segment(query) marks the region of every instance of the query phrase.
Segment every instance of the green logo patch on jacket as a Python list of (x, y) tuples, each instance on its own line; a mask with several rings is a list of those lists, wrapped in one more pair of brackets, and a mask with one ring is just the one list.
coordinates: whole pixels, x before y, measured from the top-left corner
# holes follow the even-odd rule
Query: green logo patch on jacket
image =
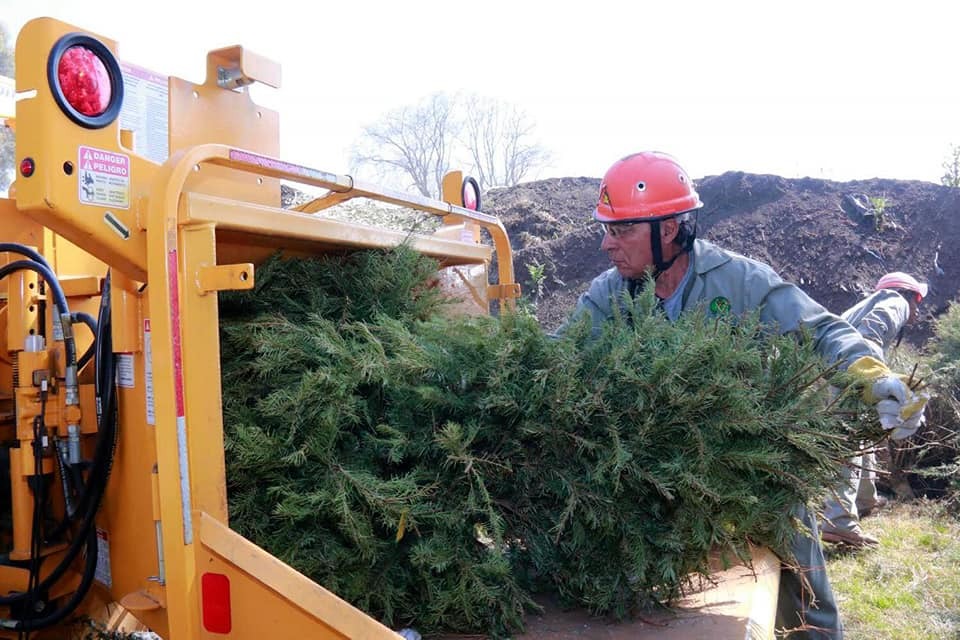
[(716, 316), (729, 314), (731, 306), (730, 302), (726, 297), (719, 296), (712, 299), (709, 304), (709, 308), (712, 315)]

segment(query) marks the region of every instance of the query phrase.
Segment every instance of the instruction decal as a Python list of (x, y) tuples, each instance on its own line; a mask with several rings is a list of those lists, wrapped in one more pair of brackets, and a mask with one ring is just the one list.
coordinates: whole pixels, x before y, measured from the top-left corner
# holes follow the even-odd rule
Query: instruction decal
[(119, 118), (120, 128), (133, 132), (133, 152), (159, 164), (165, 162), (169, 155), (169, 123), (168, 119), (169, 103), (169, 81), (168, 77), (136, 65), (120, 61), (124, 86), (124, 98)]
[(116, 353), (116, 369), (115, 373), (117, 386), (123, 388), (131, 389), (135, 388), (134, 361), (134, 357), (132, 353)]
[(78, 155), (78, 167), (79, 201), (84, 204), (105, 206), (122, 209), (130, 209), (130, 159), (128, 155), (80, 145)]
[(144, 366), (144, 377), (146, 412), (146, 418), (147, 424), (156, 425), (152, 359), (152, 335), (150, 319), (146, 317), (143, 321)]
[(108, 588), (113, 587), (110, 559), (110, 546), (109, 535), (107, 531), (98, 527), (96, 530), (98, 551), (94, 577), (98, 581)]

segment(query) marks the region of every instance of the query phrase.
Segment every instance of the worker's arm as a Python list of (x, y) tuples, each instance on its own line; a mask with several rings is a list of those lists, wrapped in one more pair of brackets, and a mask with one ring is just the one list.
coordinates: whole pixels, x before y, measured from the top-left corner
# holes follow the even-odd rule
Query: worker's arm
[(854, 325), (857, 330), (869, 341), (877, 346), (882, 357), (884, 350), (895, 342), (900, 331), (906, 326), (910, 316), (910, 304), (903, 296), (893, 290), (884, 290), (869, 298), (872, 305)]
[(790, 333), (805, 329), (812, 335), (814, 347), (827, 364), (839, 363), (845, 369), (862, 357), (876, 357), (876, 351), (849, 322), (830, 312), (807, 295), (802, 289), (777, 277), (771, 280), (767, 278), (750, 284), (755, 289), (759, 289), (762, 322), (778, 327), (782, 333)]
[(838, 362), (864, 385), (864, 401), (876, 407), (882, 427), (891, 431), (891, 438), (900, 439), (912, 436), (921, 423), (928, 396), (911, 391), (904, 376), (893, 373), (876, 355), (875, 350), (851, 324), (822, 307), (794, 285), (780, 281), (774, 283), (764, 297), (761, 316), (765, 321), (775, 323), (784, 333), (804, 327), (812, 333), (816, 349), (828, 364)]
[(619, 274), (616, 269), (612, 268), (597, 276), (591, 283), (587, 291), (581, 295), (574, 310), (569, 317), (552, 335), (561, 337), (568, 329), (572, 325), (587, 316), (591, 319), (593, 335), (599, 335), (602, 326), (613, 314), (613, 306), (625, 290), (626, 282)]

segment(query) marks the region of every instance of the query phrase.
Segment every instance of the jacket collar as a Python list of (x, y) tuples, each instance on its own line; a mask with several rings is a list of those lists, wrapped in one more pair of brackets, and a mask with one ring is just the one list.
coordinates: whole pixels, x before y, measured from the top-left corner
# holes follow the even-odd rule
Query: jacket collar
[(692, 254), (692, 266), (695, 276), (689, 279), (682, 297), (683, 309), (687, 308), (689, 300), (699, 300), (703, 293), (704, 283), (702, 275), (723, 265), (731, 260), (730, 254), (709, 242), (697, 239), (694, 243)]
[(699, 275), (712, 270), (730, 261), (731, 257), (729, 253), (721, 249), (715, 245), (704, 240), (697, 239), (694, 243), (693, 252), (692, 251), (695, 273)]

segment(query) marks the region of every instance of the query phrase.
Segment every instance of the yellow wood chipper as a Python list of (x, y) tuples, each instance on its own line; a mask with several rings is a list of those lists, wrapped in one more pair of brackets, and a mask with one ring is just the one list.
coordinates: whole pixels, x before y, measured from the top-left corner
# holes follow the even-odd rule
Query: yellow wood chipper
[[(408, 239), (408, 233), (336, 219), (323, 213), (355, 197), (399, 205), (440, 217), (436, 232), (411, 236), (413, 248), (440, 261), (437, 283), (459, 299), (461, 313), (485, 313), (518, 297), (508, 236), (499, 220), (480, 211), (478, 185), (455, 171), (444, 177), (442, 200), (401, 193), (279, 159), (279, 115), (252, 102), (247, 86), (255, 82), (279, 87), (280, 66), (237, 46), (208, 53), (205, 82), (198, 84), (120, 62), (115, 41), (48, 17), (27, 22), (16, 40), (16, 110), (6, 124), (16, 131), (15, 179), (8, 198), (0, 199), (0, 481), (0, 637), (67, 637), (77, 616), (88, 616), (109, 631), (130, 620), (168, 640), (219, 638), (398, 638), (392, 631), (232, 531), (228, 525), (221, 401), (217, 291), (252, 289), (258, 264), (277, 251), (293, 256), (393, 247)], [(751, 626), (768, 636), (776, 587), (776, 563), (746, 586), (724, 592), (723, 601), (737, 603), (738, 638)], [(317, 189), (324, 194), (296, 208), (281, 207), (281, 180)], [(496, 285), (487, 274), (496, 251)], [(689, 606), (710, 609), (709, 597)]]

